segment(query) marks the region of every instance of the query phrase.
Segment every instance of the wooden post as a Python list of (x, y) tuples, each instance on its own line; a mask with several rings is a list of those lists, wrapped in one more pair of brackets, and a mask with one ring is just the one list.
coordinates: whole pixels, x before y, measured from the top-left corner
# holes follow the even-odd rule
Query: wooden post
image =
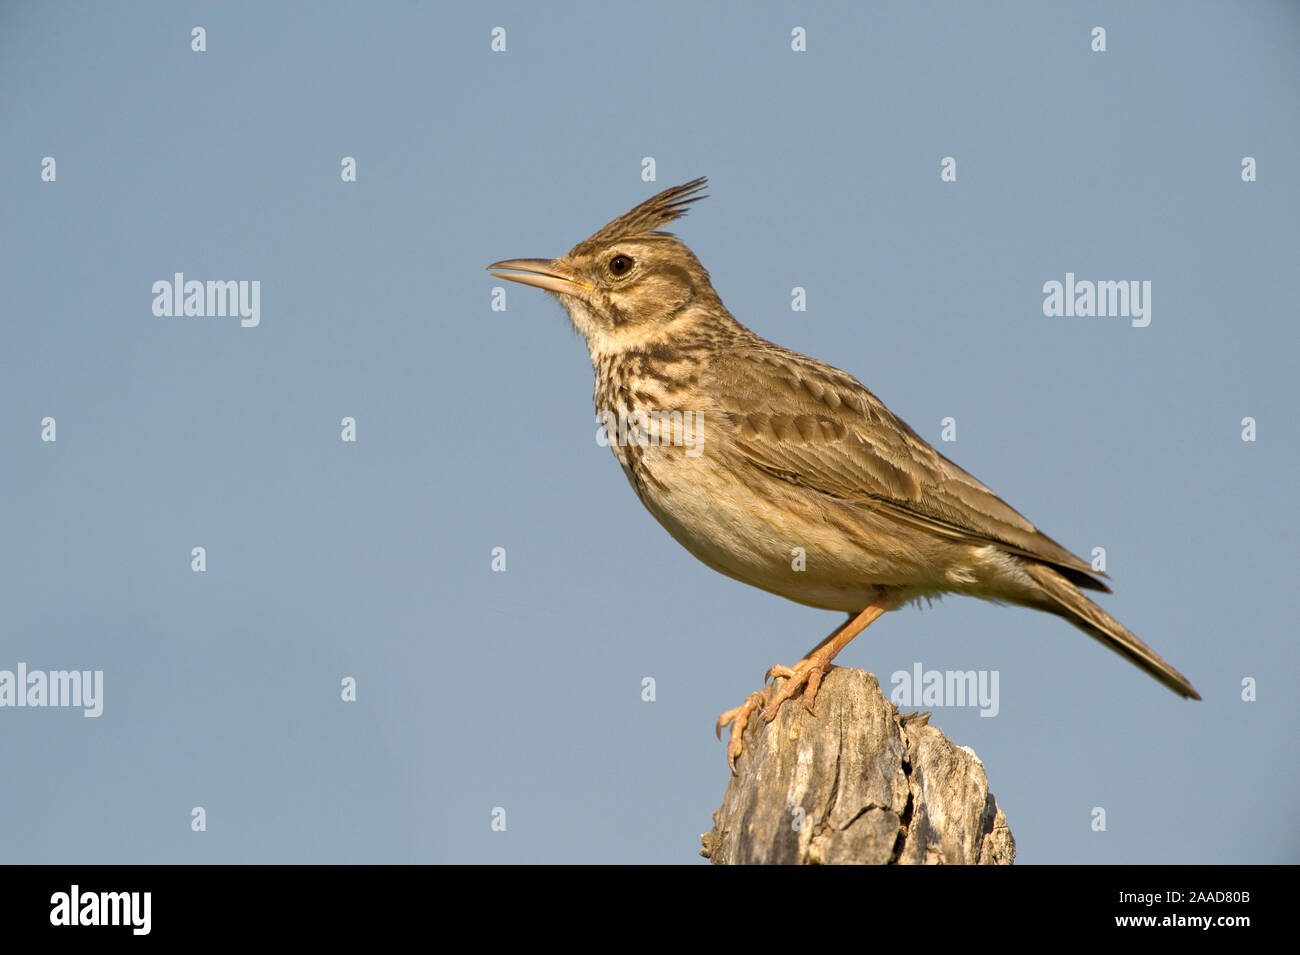
[(837, 668), (828, 673), (816, 699), (816, 716), (808, 713), (799, 697), (785, 704), (771, 724), (758, 723), (738, 761), (710, 833), (702, 835), (702, 855), (719, 864), (1012, 864), (1016, 847), (1005, 817), (989, 790), (983, 765), (970, 749), (957, 746), (928, 722), (930, 713), (901, 713), (885, 698), (874, 675), (861, 670)]

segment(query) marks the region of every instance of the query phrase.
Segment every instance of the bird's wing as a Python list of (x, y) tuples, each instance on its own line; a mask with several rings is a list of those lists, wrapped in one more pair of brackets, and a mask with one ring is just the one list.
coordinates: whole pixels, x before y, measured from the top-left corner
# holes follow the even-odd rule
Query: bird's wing
[(975, 544), (994, 544), (1005, 550), (1078, 573), (1068, 575), (1078, 585), (1108, 591), (1089, 564), (1049, 538), (979, 481), (935, 450), (852, 376), (815, 360), (764, 342), (761, 347), (721, 353), (709, 361), (717, 404), (715, 411), (738, 453), (751, 465), (777, 478), (843, 501), (885, 511), (899, 520), (942, 537)]

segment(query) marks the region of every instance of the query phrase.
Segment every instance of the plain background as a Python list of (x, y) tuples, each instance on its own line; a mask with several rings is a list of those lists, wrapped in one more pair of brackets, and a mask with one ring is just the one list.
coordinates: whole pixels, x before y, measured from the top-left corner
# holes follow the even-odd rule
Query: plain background
[[(1076, 553), (1104, 546), (1116, 593), (1102, 603), (1187, 675), (1206, 699), (1187, 703), (1055, 617), (957, 598), (887, 616), (840, 658), (882, 677), (904, 668), (998, 670), (1001, 713), (939, 708), (932, 722), (981, 756), (1025, 862), (1297, 862), (1296, 377), (1298, 7), (1293, 4), (655, 4), (6, 4), (0, 11), (1, 522), (0, 667), (104, 669), (105, 711), (0, 709), (5, 862), (692, 862), (729, 777), (712, 721), (758, 686), (768, 665), (795, 660), (839, 620), (726, 579), (697, 563), (645, 514), (595, 430), (589, 360), (559, 307), (542, 292), (510, 285), (506, 312), (491, 311), (492, 260), (558, 254), (659, 189), (708, 174), (711, 195), (673, 228), (699, 255), (732, 313), (764, 336), (850, 371), (943, 451)], [(154, 317), (151, 284), (179, 270), (189, 278), (261, 280), (262, 323)], [(1077, 277), (1152, 281), (1152, 323), (1043, 317), (1042, 284)], [(359, 182), (340, 181), (341, 157), (357, 158)], [(339, 440), (343, 416), (358, 420), (357, 444)], [(958, 182), (940, 182), (942, 157), (957, 158)], [(58, 182), (40, 182), (42, 157), (56, 157)], [(190, 572), (193, 546), (207, 548), (207, 573)], [(1107, 28), (1108, 52), (1090, 51), (1092, 27)], [(1241, 181), (1241, 157), (1256, 157), (1259, 181)], [(57, 443), (39, 441), (44, 416), (57, 418)], [(191, 27), (206, 28), (207, 53), (190, 51)], [(358, 680), (358, 702), (340, 702), (342, 678)], [(957, 442), (938, 442), (945, 416), (957, 418)], [(791, 52), (792, 27), (807, 29), (807, 53)], [(491, 548), (506, 547), (507, 572), (491, 572)], [(807, 288), (807, 312), (790, 310), (792, 287)], [(494, 26), (507, 29), (507, 52), (489, 50)], [(190, 831), (194, 806), (207, 810), (207, 832)], [(1241, 701), (1244, 678), (1258, 680), (1258, 702)], [(1240, 439), (1245, 416), (1258, 420), (1258, 441)], [(657, 182), (641, 181), (644, 156), (656, 158)], [(491, 831), (493, 807), (507, 810), (507, 831)]]

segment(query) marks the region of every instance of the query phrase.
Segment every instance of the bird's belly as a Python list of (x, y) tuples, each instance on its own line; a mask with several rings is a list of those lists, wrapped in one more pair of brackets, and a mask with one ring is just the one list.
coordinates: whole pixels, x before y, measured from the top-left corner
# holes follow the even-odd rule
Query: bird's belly
[(681, 454), (647, 453), (635, 467), (623, 462), (629, 479), (649, 511), (679, 543), (705, 564), (730, 577), (809, 606), (855, 613), (878, 597), (881, 587), (906, 587), (908, 597), (946, 589), (916, 584), (926, 574), (924, 555), (910, 555), (890, 533), (877, 533), (870, 525), (873, 516), (821, 505), (806, 492), (766, 477), (744, 484), (704, 459), (708, 451), (693, 460)]

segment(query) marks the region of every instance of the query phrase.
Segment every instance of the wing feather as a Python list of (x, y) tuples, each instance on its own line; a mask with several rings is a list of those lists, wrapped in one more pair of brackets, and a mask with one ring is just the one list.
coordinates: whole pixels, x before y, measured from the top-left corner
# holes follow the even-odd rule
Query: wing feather
[(951, 540), (978, 545), (995, 545), (1015, 554), (1059, 567), (1078, 585), (1108, 591), (1089, 564), (1046, 536), (978, 480), (936, 451), (857, 380), (830, 366), (766, 342), (759, 348), (714, 356), (709, 365), (717, 408), (735, 450), (751, 466), (787, 482), (813, 490), (846, 503), (882, 511), (917, 528)]

